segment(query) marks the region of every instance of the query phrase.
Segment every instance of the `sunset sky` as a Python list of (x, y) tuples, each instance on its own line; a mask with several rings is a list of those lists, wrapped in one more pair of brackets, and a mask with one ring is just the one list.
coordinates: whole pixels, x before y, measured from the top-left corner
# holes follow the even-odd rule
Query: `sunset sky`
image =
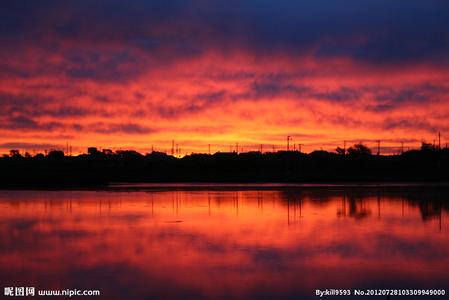
[(75, 152), (85, 152), (88, 146), (116, 149), (123, 148), (149, 152), (152, 144), (157, 151), (169, 151), (173, 138), (183, 153), (206, 152), (210, 143), (212, 151), (227, 151), (237, 143), (246, 151), (258, 149), (262, 143), (265, 150), (285, 149), (287, 134), (307, 152), (317, 149), (333, 150), (347, 139), (349, 143), (363, 141), (373, 148), (380, 139), (384, 152), (393, 153), (403, 141), (406, 147), (418, 147), (422, 140), (433, 142), (441, 130), (442, 143), (449, 141), (449, 0), (343, 0), (339, 1), (235, 0), (79, 1), (33, 1), (11, 0), (0, 3), (0, 154), (14, 148), (32, 152), (53, 148), (65, 149), (68, 142)]

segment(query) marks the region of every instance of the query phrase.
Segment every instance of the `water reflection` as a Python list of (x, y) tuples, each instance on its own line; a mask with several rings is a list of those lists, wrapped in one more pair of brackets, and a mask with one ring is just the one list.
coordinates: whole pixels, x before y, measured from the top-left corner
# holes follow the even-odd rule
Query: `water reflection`
[(208, 190), (107, 192), (55, 191), (51, 192), (17, 191), (0, 191), (0, 283), (4, 286), (34, 286), (47, 289), (56, 288), (101, 289), (104, 299), (315, 299), (314, 292), (316, 288), (449, 288), (449, 218), (449, 192), (427, 190), (324, 189), (316, 190), (291, 189), (273, 190)]

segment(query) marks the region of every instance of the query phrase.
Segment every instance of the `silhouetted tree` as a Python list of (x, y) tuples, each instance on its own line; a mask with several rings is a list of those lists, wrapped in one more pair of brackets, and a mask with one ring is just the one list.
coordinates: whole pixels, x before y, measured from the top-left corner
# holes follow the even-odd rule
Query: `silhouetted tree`
[(345, 149), (341, 148), (342, 147), (337, 147), (336, 150), (337, 154), (341, 155), (345, 155), (346, 152)]
[(60, 159), (64, 157), (64, 152), (59, 150), (52, 150), (48, 153), (47, 157), (51, 159)]
[(103, 149), (102, 152), (104, 155), (113, 155), (113, 151), (110, 149)]
[(356, 144), (348, 148), (348, 154), (353, 155), (371, 155), (372, 153), (371, 149), (370, 149), (366, 146), (360, 143), (361, 144)]
[(22, 157), (20, 154), (19, 150), (13, 149), (11, 150), (10, 151), (10, 156), (13, 157)]
[(117, 153), (116, 154), (122, 158), (127, 159), (134, 159), (144, 157), (139, 152), (132, 150), (119, 150), (115, 152)]

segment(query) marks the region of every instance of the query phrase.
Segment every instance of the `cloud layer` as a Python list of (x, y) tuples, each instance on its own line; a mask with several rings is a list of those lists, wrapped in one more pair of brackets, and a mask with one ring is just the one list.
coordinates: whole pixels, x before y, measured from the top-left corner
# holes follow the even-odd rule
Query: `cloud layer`
[(0, 15), (0, 145), (65, 145), (67, 140), (79, 150), (89, 145), (108, 147), (132, 147), (147, 152), (152, 144), (159, 150), (168, 150), (173, 138), (185, 152), (206, 151), (208, 143), (213, 145), (212, 151), (224, 151), (237, 142), (251, 150), (262, 144), (284, 147), (285, 136), (290, 135), (308, 151), (320, 147), (332, 149), (344, 140), (383, 140), (385, 149), (391, 151), (405, 140), (413, 148), (423, 139), (431, 142), (440, 130), (444, 139), (449, 139), (449, 70), (449, 4), (445, 1), (345, 1), (345, 5), (323, 1), (150, 1), (41, 1), (34, 3), (27, 1), (2, 2)]

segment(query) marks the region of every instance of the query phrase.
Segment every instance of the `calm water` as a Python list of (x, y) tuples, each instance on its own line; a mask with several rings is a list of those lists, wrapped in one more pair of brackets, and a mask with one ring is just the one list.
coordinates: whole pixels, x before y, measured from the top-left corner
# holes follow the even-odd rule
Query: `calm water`
[(123, 191), (0, 191), (0, 287), (3, 295), (3, 286), (32, 286), (43, 289), (100, 289), (103, 295), (95, 299), (317, 299), (314, 289), (339, 288), (419, 288), (446, 289), (449, 294), (449, 193), (432, 189), (408, 188), (395, 189), (330, 187), (308, 188), (279, 188), (259, 189), (238, 187), (234, 189), (206, 186), (199, 188)]

